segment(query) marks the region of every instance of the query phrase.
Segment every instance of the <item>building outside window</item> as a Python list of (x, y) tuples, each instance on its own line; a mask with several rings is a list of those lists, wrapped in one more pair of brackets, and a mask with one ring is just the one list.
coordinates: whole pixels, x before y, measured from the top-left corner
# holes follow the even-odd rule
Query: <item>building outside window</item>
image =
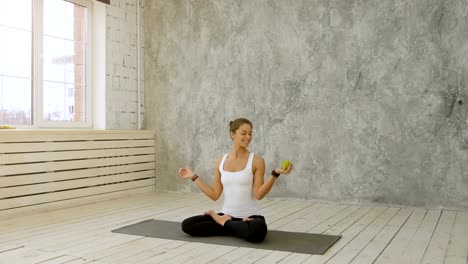
[(14, 1), (0, 1), (0, 35), (2, 39), (0, 43), (0, 125), (10, 125), (21, 127), (90, 127), (92, 123), (91, 108), (91, 63), (91, 36), (92, 3), (88, 0), (16, 0)]

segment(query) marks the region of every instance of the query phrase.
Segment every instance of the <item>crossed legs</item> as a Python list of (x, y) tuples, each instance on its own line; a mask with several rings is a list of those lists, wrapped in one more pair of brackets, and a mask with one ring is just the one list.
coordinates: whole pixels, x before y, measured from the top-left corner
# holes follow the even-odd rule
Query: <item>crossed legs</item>
[(263, 241), (267, 233), (267, 226), (263, 216), (256, 215), (248, 217), (250, 220), (244, 220), (240, 218), (235, 218), (221, 213), (217, 214), (213, 211), (209, 211), (202, 215), (198, 215), (185, 219), (182, 223), (182, 230), (189, 235), (194, 236), (201, 236), (205, 237), (210, 236), (236, 236), (244, 239), (250, 242), (258, 243)]

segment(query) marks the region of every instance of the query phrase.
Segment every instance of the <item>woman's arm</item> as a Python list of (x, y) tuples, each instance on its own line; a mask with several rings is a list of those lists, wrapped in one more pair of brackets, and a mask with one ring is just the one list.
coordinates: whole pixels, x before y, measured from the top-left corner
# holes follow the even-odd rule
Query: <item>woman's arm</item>
[[(214, 201), (216, 201), (220, 196), (222, 192), (223, 188), (221, 181), (221, 176), (218, 168), (220, 163), (221, 159), (220, 159), (216, 161), (214, 176), (213, 184), (210, 186), (204, 182), (198, 177), (194, 180), (195, 183), (202, 192), (207, 196)], [(179, 176), (186, 179), (191, 178), (195, 175), (195, 173), (189, 169), (185, 168), (181, 168), (180, 170), (179, 168)]]
[[(265, 165), (264, 159), (255, 155), (253, 164), (254, 170), (254, 180), (253, 187), (254, 195), (257, 200), (260, 200), (266, 196), (266, 195), (271, 189), (277, 178), (270, 174), (266, 181), (264, 181)], [(279, 174), (289, 174), (292, 169), (292, 164), (286, 169), (274, 169)]]

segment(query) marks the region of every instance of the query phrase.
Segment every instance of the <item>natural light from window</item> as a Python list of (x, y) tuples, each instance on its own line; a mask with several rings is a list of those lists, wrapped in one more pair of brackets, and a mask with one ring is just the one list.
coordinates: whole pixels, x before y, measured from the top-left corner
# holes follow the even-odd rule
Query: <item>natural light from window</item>
[(44, 3), (43, 69), (43, 120), (49, 120), (72, 121), (86, 121), (85, 111), (86, 71), (85, 59), (86, 45), (86, 8), (68, 2), (55, 0), (46, 0)]
[[(0, 35), (2, 39), (0, 43), (0, 124), (19, 125), (33, 125), (36, 115), (39, 123), (70, 122), (77, 123), (89, 121), (88, 104), (88, 71), (87, 67), (88, 57), (88, 7), (62, 0), (23, 0), (7, 1), (1, 0), (0, 5)], [(34, 16), (38, 16), (38, 23), (33, 23)], [(35, 42), (35, 31), (40, 33)], [(35, 61), (39, 62), (36, 69), (34, 66)], [(34, 9), (39, 6), (38, 10), (44, 10), (40, 12)], [(33, 89), (36, 84), (38, 89)], [(36, 6), (33, 1), (37, 1)]]
[(19, 0), (15, 1), (0, 1), (0, 35), (2, 39), (0, 42), (0, 124), (28, 125), (32, 125), (32, 4), (31, 0)]

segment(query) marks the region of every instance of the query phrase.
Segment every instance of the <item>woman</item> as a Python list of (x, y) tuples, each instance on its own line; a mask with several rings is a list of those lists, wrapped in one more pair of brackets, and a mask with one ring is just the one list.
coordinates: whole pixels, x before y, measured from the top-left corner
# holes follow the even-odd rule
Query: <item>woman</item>
[(205, 195), (216, 202), (224, 189), (224, 205), (221, 213), (217, 213), (212, 210), (207, 211), (202, 215), (194, 216), (184, 220), (182, 224), (182, 230), (192, 236), (235, 236), (243, 238), (251, 242), (262, 242), (267, 234), (267, 226), (260, 208), (257, 204), (255, 199), (260, 200), (270, 191), (274, 183), (281, 174), (289, 174), (292, 170), (292, 164), (286, 169), (277, 168), (273, 170), (270, 177), (264, 182), (265, 163), (262, 157), (250, 153), (247, 149), (252, 139), (252, 124), (248, 119), (240, 118), (230, 122), (230, 135), (233, 142), (231, 151), (216, 161), (214, 173), (214, 180), (211, 186), (205, 183), (189, 168), (179, 168), (179, 176), (185, 179), (191, 179)]

